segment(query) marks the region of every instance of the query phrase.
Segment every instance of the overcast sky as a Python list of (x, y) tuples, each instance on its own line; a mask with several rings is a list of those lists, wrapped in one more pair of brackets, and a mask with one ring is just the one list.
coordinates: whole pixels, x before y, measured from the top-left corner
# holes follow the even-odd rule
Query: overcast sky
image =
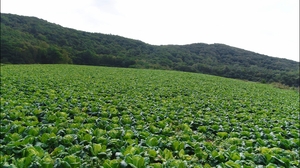
[(90, 32), (94, 32), (118, 35), (129, 38), (140, 40), (147, 43), (156, 45), (175, 44), (208, 43), (221, 43), (267, 55), (299, 61), (299, 0), (1, 0), (1, 12), (29, 16), (34, 16), (62, 26)]

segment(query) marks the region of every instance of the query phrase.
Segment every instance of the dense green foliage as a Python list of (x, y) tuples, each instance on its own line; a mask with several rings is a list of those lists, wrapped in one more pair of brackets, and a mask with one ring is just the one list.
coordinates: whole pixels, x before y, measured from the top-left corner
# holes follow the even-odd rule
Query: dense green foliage
[(180, 168), (189, 167), (254, 167), (259, 166), (270, 167), (299, 167), (299, 128), (299, 96), (296, 91), (279, 89), (266, 84), (262, 84), (193, 73), (171, 71), (132, 69), (71, 65), (6, 65), (1, 67), (1, 90), (0, 99), (1, 103), (0, 155), (0, 166), (5, 167), (99, 167), (106, 168), (129, 167), (176, 167)]
[(150, 45), (140, 41), (125, 38), (113, 35), (107, 35), (99, 33), (90, 33), (62, 27), (37, 18), (6, 14), (1, 14), (1, 63), (23, 64), (32, 63), (48, 64), (57, 63), (68, 63), (90, 65), (101, 65), (121, 67), (151, 68), (154, 69), (168, 69), (193, 72), (198, 72), (215, 75), (233, 78), (271, 83), (272, 82), (278, 82), (290, 86), (299, 86), (299, 62), (271, 57), (240, 49), (221, 44), (203, 44), (203, 43), (187, 45), (170, 45), (158, 46)]

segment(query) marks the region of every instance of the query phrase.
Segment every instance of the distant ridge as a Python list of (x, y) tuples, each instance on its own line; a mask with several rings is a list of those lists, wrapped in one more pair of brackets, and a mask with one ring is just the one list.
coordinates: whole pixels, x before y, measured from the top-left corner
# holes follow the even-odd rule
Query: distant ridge
[(175, 70), (204, 73), (214, 75), (232, 78), (270, 83), (275, 82), (290, 86), (299, 87), (299, 62), (286, 59), (272, 57), (218, 43), (212, 44), (198, 43), (186, 45), (151, 45), (138, 40), (126, 38), (120, 36), (85, 32), (63, 27), (38, 18), (1, 13), (1, 63), (26, 64), (74, 64), (95, 65), (121, 67), (163, 69)]

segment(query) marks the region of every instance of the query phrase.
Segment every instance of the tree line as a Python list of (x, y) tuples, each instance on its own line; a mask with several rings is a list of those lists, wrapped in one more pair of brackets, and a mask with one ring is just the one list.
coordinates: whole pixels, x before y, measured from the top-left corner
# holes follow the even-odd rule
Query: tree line
[(285, 85), (299, 87), (299, 62), (267, 56), (222, 44), (207, 44), (201, 43), (185, 45), (164, 45), (160, 46), (150, 45), (141, 41), (125, 38), (120, 36), (97, 33), (91, 33), (67, 28), (33, 17), (28, 17), (1, 13), (1, 63), (24, 64), (72, 64), (93, 65), (138, 68), (164, 69), (203, 73), (232, 78), (269, 83), (274, 82), (281, 83)]

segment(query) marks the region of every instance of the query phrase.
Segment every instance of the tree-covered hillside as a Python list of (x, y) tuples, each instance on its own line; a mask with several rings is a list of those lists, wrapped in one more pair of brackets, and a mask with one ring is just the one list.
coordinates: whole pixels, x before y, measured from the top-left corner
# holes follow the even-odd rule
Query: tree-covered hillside
[(222, 44), (207, 44), (201, 43), (186, 45), (169, 45), (157, 46), (147, 44), (141, 41), (125, 38), (120, 36), (97, 33), (91, 33), (67, 28), (33, 17), (28, 17), (1, 13), (1, 63), (26, 64), (59, 64), (57, 63), (71, 64), (100, 65), (122, 67), (144, 68), (163, 69), (169, 69), (210, 74), (227, 77), (253, 81), (268, 82), (279, 82), (286, 85), (293, 86), (299, 86), (299, 62), (283, 59), (271, 57), (233, 47)]

